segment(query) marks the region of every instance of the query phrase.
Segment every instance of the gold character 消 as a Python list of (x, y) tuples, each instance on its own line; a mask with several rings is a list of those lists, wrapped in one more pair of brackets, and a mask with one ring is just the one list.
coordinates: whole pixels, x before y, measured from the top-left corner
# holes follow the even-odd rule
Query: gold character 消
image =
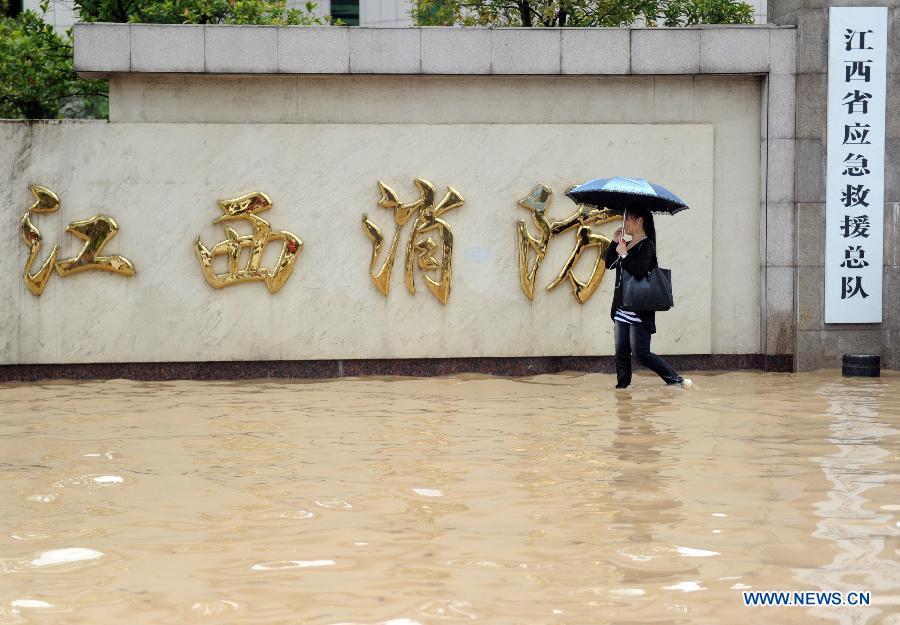
[[(415, 183), (420, 193), (419, 200), (406, 204), (401, 202), (397, 193), (379, 180), (378, 185), (381, 195), (378, 206), (393, 211), (396, 227), (387, 257), (377, 271), (377, 262), (384, 240), (380, 229), (364, 212), (362, 220), (364, 231), (374, 245), (370, 266), (370, 276), (377, 289), (387, 297), (389, 291), (391, 274), (403, 226), (415, 214), (413, 227), (406, 247), (405, 270), (405, 282), (409, 292), (415, 295), (414, 265), (423, 272), (425, 284), (438, 301), (447, 305), (451, 286), (453, 236), (449, 224), (440, 217), (447, 212), (464, 204), (464, 198), (450, 186), (442, 199), (435, 205), (435, 188), (429, 181), (416, 178)], [(436, 280), (428, 273), (436, 273)], [(435, 257), (438, 249), (440, 258)]]

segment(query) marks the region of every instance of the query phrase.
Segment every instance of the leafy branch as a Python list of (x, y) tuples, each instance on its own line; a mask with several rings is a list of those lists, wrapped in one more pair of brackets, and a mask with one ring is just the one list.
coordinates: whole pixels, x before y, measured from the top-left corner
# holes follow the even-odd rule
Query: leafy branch
[(663, 25), (668, 27), (689, 26), (701, 24), (750, 24), (754, 22), (753, 6), (741, 0), (481, 0), (413, 0), (411, 15), (418, 26), (432, 26), (555, 27), (627, 27), (641, 21), (649, 26)]

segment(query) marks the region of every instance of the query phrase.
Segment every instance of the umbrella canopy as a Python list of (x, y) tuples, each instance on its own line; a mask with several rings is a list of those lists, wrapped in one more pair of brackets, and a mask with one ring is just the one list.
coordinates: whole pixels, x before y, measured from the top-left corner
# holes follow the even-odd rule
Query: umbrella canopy
[(565, 194), (575, 202), (610, 209), (617, 212), (624, 212), (628, 205), (639, 205), (651, 211), (673, 214), (688, 208), (685, 202), (664, 187), (639, 178), (613, 177), (615, 178), (597, 178), (575, 187)]

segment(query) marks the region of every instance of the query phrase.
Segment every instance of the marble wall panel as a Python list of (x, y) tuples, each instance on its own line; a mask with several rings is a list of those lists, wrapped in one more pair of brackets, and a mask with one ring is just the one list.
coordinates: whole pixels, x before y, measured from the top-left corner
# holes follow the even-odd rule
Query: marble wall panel
[[(580, 355), (612, 354), (613, 348), (609, 307), (613, 284), (610, 273), (587, 305), (576, 303), (567, 284), (544, 291), (573, 248), (574, 232), (555, 237), (540, 270), (535, 302), (529, 302), (519, 287), (515, 224), (530, 214), (515, 203), (540, 181), (555, 191), (550, 214), (558, 219), (576, 208), (562, 193), (570, 185), (599, 175), (624, 174), (645, 177), (670, 187), (691, 205), (691, 210), (657, 220), (660, 259), (674, 271), (677, 308), (659, 315), (654, 351), (671, 355), (712, 352), (712, 300), (727, 301), (734, 295), (713, 288), (712, 266), (731, 259), (714, 257), (714, 132), (711, 124), (290, 124), (210, 124), (0, 123), (0, 144), (14, 146), (2, 157), (12, 163), (12, 180), (4, 189), (1, 239), (10, 250), (0, 284), (13, 312), (3, 320), (0, 364)], [(465, 197), (465, 205), (445, 215), (454, 235), (453, 279), (449, 305), (443, 306), (427, 291), (418, 270), (414, 297), (403, 286), (405, 249), (398, 254), (387, 299), (372, 286), (368, 270), (372, 247), (360, 224), (364, 212), (390, 237), (395, 229), (390, 212), (377, 207), (379, 178), (394, 188), (406, 202), (417, 199), (414, 176), (433, 181), (440, 196), (450, 184)], [(258, 282), (215, 291), (204, 282), (192, 245), (197, 234), (209, 246), (225, 238), (216, 201), (258, 190), (268, 193), (275, 207), (262, 215), (276, 229), (290, 230), (304, 239), (304, 250), (286, 287), (273, 296)], [(29, 203), (29, 183), (52, 187), (62, 198), (61, 212), (37, 219), (48, 243), (62, 242), (62, 254), (77, 253), (80, 242), (63, 232), (68, 222), (104, 212), (118, 220), (120, 231), (103, 252), (126, 255), (137, 267), (135, 278), (91, 271), (66, 278), (54, 275), (40, 299), (27, 290), (20, 276), (27, 250), (18, 237), (18, 222)], [(758, 339), (752, 328), (727, 327), (721, 332)], [(587, 256), (577, 270), (584, 279), (588, 271)], [(739, 242), (727, 254), (747, 254)], [(405, 244), (412, 224), (407, 224), (401, 241)], [(756, 250), (755, 239), (743, 246)]]

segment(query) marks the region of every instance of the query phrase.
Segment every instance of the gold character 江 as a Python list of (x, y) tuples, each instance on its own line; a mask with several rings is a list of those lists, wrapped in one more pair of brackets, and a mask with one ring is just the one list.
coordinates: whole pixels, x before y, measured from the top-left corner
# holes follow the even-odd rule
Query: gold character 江
[(86, 242), (76, 257), (57, 261), (60, 246), (55, 244), (48, 257), (36, 272), (31, 272), (32, 265), (39, 255), (43, 242), (43, 238), (39, 230), (30, 219), (30, 213), (40, 214), (56, 212), (60, 205), (59, 197), (49, 188), (39, 185), (31, 185), (31, 192), (36, 200), (19, 222), (23, 241), (30, 249), (22, 277), (30, 291), (38, 297), (42, 294), (49, 280), (53, 267), (62, 278), (82, 271), (95, 270), (106, 271), (127, 277), (135, 275), (135, 269), (130, 260), (120, 255), (104, 256), (100, 254), (103, 248), (118, 232), (118, 225), (114, 219), (105, 215), (97, 215), (88, 219), (71, 222), (65, 230)]

